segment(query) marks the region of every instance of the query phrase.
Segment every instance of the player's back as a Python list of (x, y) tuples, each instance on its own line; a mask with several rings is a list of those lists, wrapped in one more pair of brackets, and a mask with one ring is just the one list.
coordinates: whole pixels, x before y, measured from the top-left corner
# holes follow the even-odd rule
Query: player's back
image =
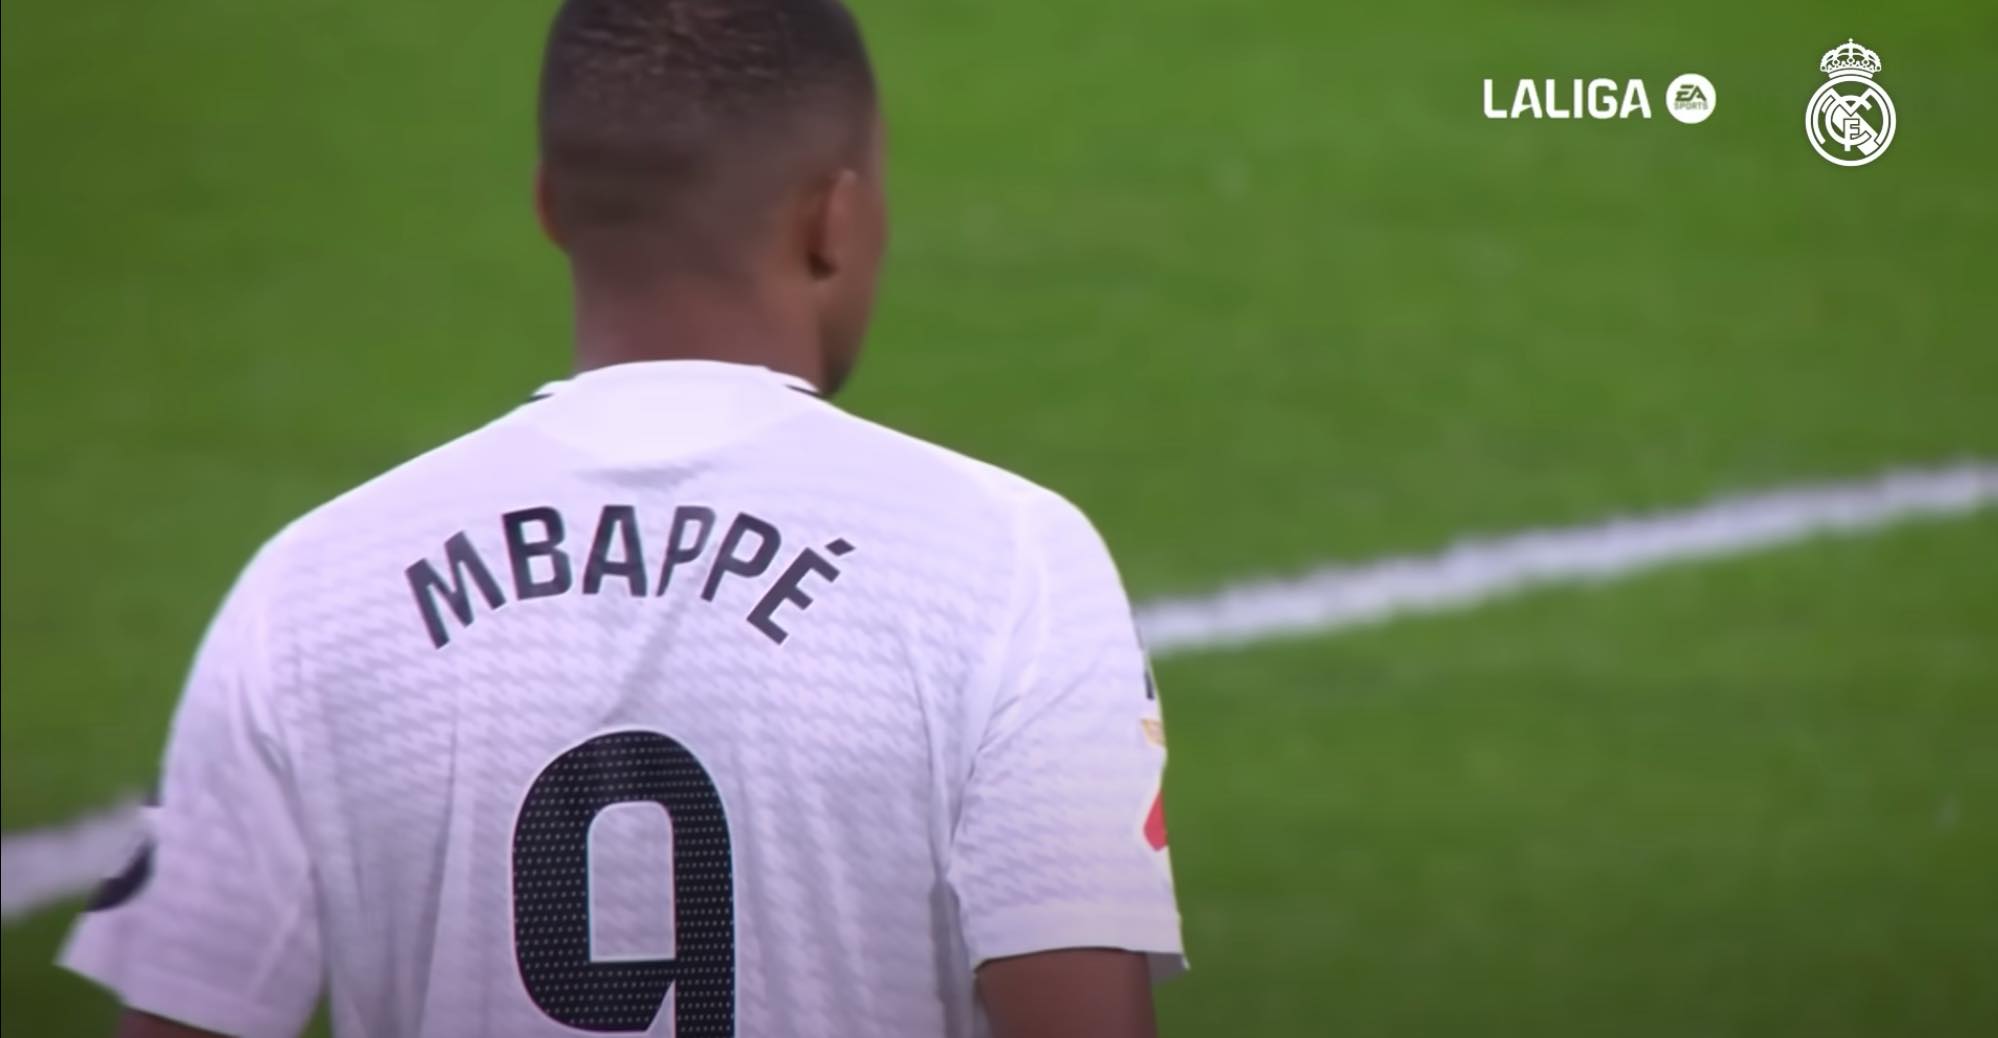
[[(319, 508), (271, 542), (246, 574), (211, 634), (188, 697), (217, 653), (256, 673), (237, 718), (215, 722), (216, 738), (247, 740), (276, 776), (271, 802), (234, 807), (296, 837), (257, 868), (264, 901), (309, 882), (309, 936), (272, 935), (271, 969), (296, 968), (287, 940), (320, 949), (341, 1035), (560, 1035), (580, 1030), (679, 1034), (959, 1034), (977, 1031), (971, 968), (985, 958), (1077, 943), (1177, 952), (1169, 879), (1143, 838), (1163, 754), (1139, 723), (1154, 712), (1123, 597), (1095, 534), (1068, 504), (1029, 483), (846, 415), (791, 380), (756, 367), (669, 361), (604, 369), (549, 388), (515, 412)], [(177, 778), (170, 755), (165, 822), (178, 795), (200, 800), (202, 778)]]

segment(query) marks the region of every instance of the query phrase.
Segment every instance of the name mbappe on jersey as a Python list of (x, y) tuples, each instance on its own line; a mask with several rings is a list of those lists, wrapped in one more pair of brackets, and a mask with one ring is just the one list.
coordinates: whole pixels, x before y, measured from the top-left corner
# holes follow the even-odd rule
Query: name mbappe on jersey
[[(700, 504), (674, 507), (656, 561), (648, 556), (642, 531), (649, 528), (634, 505), (611, 504), (601, 507), (580, 573), (565, 543), (570, 525), (561, 511), (548, 505), (522, 509), (500, 515), (515, 601), (579, 593), (584, 595), (621, 594), (634, 599), (663, 596), (674, 587), (675, 575), (705, 558), (711, 541), (716, 545), (704, 580), (699, 581), (699, 598), (710, 603), (729, 579), (761, 582), (783, 551), (784, 536), (777, 526), (748, 512), (736, 512), (719, 538), (711, 536), (719, 526), (715, 509)], [(427, 557), (413, 562), (404, 573), (429, 640), (438, 648), (446, 647), (454, 633), (445, 613), (466, 628), (476, 619), (475, 593), (491, 611), (503, 608), (510, 600), (471, 538), (462, 529), (443, 542), (444, 574)], [(821, 546), (806, 546), (781, 568), (743, 618), (751, 627), (780, 646), (790, 635), (786, 620), (815, 603), (809, 582), (832, 584), (842, 572), (832, 560), (855, 550), (851, 542), (837, 536)], [(684, 577), (680, 586), (694, 586)]]

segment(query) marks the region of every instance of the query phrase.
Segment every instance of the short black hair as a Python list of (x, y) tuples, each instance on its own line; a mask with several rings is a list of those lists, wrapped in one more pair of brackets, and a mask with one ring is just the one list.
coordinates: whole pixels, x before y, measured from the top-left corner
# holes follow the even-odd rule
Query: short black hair
[(875, 80), (855, 19), (838, 0), (565, 0), (554, 18), (546, 49), (539, 103), (540, 149), (552, 220), (559, 235), (573, 239), (601, 233), (662, 236), (698, 253), (705, 237), (730, 234), (725, 222), (754, 216), (746, 210), (770, 201), (799, 175), (801, 163), (844, 159), (865, 142), (873, 124)]

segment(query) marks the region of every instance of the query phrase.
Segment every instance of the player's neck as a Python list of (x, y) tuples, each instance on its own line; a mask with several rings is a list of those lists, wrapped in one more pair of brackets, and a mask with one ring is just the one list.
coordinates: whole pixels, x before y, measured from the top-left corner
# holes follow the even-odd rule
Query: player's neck
[(688, 286), (654, 285), (641, 290), (596, 288), (579, 281), (576, 286), (574, 368), (579, 372), (626, 363), (666, 360), (708, 360), (761, 366), (820, 385), (825, 375), (815, 335), (804, 322), (746, 292), (710, 284)]

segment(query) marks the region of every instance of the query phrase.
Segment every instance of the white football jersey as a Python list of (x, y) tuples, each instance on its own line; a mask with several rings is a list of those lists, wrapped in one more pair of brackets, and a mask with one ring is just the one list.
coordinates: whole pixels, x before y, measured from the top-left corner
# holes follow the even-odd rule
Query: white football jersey
[(318, 508), (270, 540), (240, 577), (203, 641), (172, 727), (147, 849), (104, 889), (73, 931), (62, 960), (143, 1010), (230, 1035), (295, 1035), (324, 995), (341, 1038), (573, 1035), (582, 1032), (691, 1036), (927, 1036), (983, 1033), (972, 973), (983, 960), (1075, 946), (1149, 952), (1157, 976), (1184, 965), (1159, 798), (1165, 753), (1155, 694), (1119, 578), (1100, 538), (1075, 507), (1025, 480), (843, 413), (798, 381), (760, 368), (708, 362), (655, 362), (600, 369), (549, 387), (514, 412)]

